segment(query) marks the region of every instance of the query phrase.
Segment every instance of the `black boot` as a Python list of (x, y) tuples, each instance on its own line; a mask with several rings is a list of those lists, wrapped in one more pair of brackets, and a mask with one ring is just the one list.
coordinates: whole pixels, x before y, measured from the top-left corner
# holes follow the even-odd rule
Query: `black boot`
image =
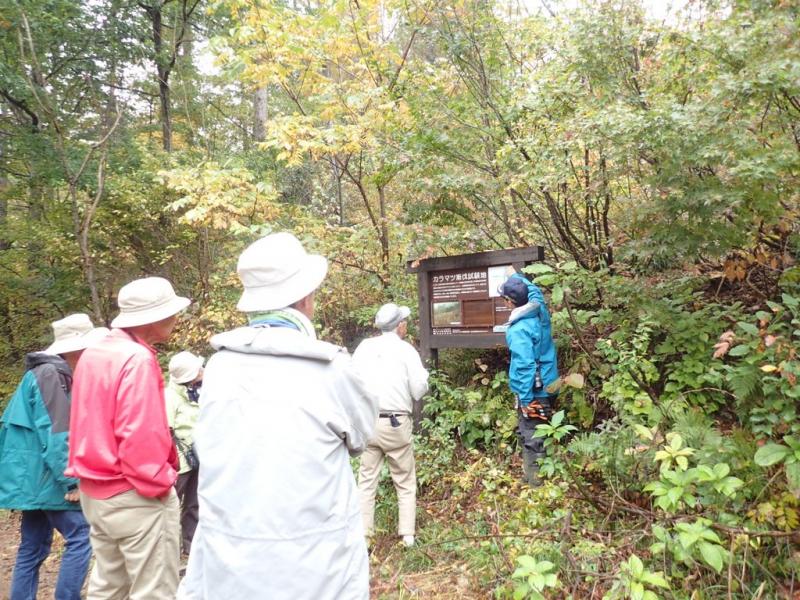
[(537, 487), (541, 485), (542, 481), (539, 476), (540, 460), (544, 458), (545, 454), (536, 452), (523, 448), (522, 456), (523, 460), (523, 470), (525, 482), (531, 487)]

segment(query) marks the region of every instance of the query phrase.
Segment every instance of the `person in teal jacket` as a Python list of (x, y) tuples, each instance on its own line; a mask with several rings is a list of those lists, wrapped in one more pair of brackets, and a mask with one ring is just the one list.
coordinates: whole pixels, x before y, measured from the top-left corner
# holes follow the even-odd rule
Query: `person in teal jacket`
[(525, 479), (531, 485), (539, 485), (538, 471), (540, 459), (545, 455), (542, 438), (532, 437), (538, 425), (547, 423), (552, 412), (553, 395), (545, 389), (558, 378), (557, 357), (552, 335), (550, 315), (543, 295), (539, 288), (517, 272), (503, 283), (498, 291), (512, 310), (506, 331), (506, 339), (511, 355), (511, 362), (509, 370), (509, 386), (515, 395), (518, 415), (517, 434), (522, 450)]
[(44, 351), (26, 355), (25, 373), (0, 420), (0, 508), (22, 511), (21, 537), (12, 578), (10, 600), (36, 600), (39, 568), (49, 554), (54, 530), (58, 530), (66, 541), (55, 591), (55, 600), (78, 600), (87, 572), (91, 554), (88, 524), (82, 514), (78, 500), (77, 481), (64, 475), (68, 454), (68, 434), (70, 415), (70, 390), (72, 382), (72, 371), (83, 349), (107, 332), (105, 328), (94, 328), (86, 314), (75, 314), (53, 323), (56, 341)]

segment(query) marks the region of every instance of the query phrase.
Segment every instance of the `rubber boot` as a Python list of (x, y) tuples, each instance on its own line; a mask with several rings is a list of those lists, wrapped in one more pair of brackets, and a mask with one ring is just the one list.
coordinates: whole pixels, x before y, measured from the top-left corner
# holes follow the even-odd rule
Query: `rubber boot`
[(531, 487), (537, 487), (541, 485), (542, 481), (538, 474), (540, 468), (539, 461), (546, 455), (534, 452), (523, 448), (522, 456), (523, 460), (523, 470), (525, 482)]

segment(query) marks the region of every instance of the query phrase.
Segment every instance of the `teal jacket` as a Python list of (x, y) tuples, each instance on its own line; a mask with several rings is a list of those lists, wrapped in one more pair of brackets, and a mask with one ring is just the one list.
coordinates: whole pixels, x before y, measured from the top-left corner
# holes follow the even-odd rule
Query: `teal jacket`
[[(523, 280), (528, 286), (528, 303), (512, 311), (506, 333), (506, 339), (511, 355), (511, 362), (509, 370), (509, 385), (523, 407), (535, 397), (540, 398), (552, 395), (544, 389), (558, 378), (557, 356), (555, 345), (553, 341), (550, 316), (541, 289), (518, 273), (512, 276)], [(533, 391), (534, 378), (537, 365), (540, 370), (543, 389), (536, 392)]]
[(10, 401), (0, 421), (0, 508), (23, 510), (80, 510), (80, 505), (64, 500), (65, 493), (77, 486), (77, 480), (64, 476), (68, 454), (68, 434), (70, 415), (70, 393), (72, 378), (71, 369), (61, 357), (38, 352), (26, 355), (26, 372)]

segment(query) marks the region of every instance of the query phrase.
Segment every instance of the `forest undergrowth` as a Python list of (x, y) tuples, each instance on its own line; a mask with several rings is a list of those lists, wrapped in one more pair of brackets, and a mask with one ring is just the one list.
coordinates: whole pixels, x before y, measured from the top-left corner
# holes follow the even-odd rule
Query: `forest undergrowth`
[(582, 373), (586, 383), (582, 388), (565, 387), (546, 437), (548, 456), (541, 468), (548, 477), (544, 486), (531, 489), (521, 483), (521, 469), (514, 433), (515, 418), (501, 351), (444, 356), (416, 443), (419, 485), (418, 545), (405, 550), (393, 534), (396, 524), (394, 492), (385, 472), (378, 497), (378, 535), (370, 554), (375, 598), (631, 598), (636, 599), (795, 598), (799, 596), (800, 447), (796, 350), (800, 329), (800, 306), (795, 269), (771, 279), (774, 301), (748, 292), (746, 283), (718, 282), (704, 276), (663, 278), (645, 284), (613, 273), (589, 276), (571, 263), (555, 268), (535, 266), (533, 276), (552, 293), (563, 374)]

